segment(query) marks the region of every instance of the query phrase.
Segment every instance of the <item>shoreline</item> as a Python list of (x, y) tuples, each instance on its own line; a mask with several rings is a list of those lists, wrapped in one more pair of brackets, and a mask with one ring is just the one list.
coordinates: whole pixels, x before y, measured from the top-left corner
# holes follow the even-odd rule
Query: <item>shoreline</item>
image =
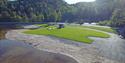
[(24, 41), (26, 43), (28, 43), (36, 47), (33, 47), (40, 50), (50, 51), (51, 52), (59, 53), (72, 56), (72, 57), (78, 61), (80, 63), (97, 63), (95, 62), (102, 63), (118, 63), (117, 61), (111, 60), (100, 55), (100, 53), (97, 49), (93, 44), (89, 44), (81, 43), (69, 40), (59, 38), (51, 37), (40, 35), (35, 35), (23, 34), (22, 32), (26, 30), (27, 29), (23, 29), (19, 30), (12, 30), (8, 31), (7, 35), (6, 33), (6, 38), (11, 40), (15, 40)]

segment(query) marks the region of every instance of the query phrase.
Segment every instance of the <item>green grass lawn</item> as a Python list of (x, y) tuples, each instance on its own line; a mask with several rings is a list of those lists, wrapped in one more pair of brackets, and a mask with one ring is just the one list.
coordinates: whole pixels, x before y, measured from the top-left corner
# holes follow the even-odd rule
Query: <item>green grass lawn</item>
[(56, 37), (68, 39), (80, 42), (88, 43), (92, 43), (93, 41), (94, 40), (87, 38), (90, 37), (95, 37), (108, 38), (111, 36), (105, 33), (93, 30), (82, 27), (74, 26), (67, 26), (64, 28), (60, 29), (56, 29), (56, 28), (51, 26), (51, 28), (54, 28), (52, 30), (48, 30), (49, 26), (48, 28), (42, 28), (34, 30), (29, 30), (24, 32), (24, 33), (29, 34), (45, 35), (50, 36), (55, 36)]
[(82, 27), (86, 28), (94, 29), (107, 32), (113, 33), (116, 33), (116, 31), (111, 28), (100, 27), (94, 26), (84, 26)]

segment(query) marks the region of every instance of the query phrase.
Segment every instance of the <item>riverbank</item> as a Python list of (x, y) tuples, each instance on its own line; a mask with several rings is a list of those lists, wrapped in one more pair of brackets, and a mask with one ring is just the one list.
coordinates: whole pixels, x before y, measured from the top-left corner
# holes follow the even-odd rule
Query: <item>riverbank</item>
[(53, 37), (44, 36), (40, 35), (33, 35), (23, 34), (22, 32), (26, 30), (24, 29), (20, 29), (22, 30), (12, 30), (7, 33), (6, 36), (7, 39), (15, 40), (24, 41), (26, 43), (28, 43), (36, 48), (40, 50), (42, 50), (58, 53), (65, 54), (71, 56), (76, 59), (79, 63), (121, 63), (114, 60), (107, 58), (100, 54), (100, 51), (98, 51), (98, 47), (97, 47), (93, 44), (88, 44), (77, 42), (72, 41), (64, 39), (57, 38)]
[(78, 63), (76, 60), (69, 56), (58, 53), (49, 52), (41, 50), (36, 49), (32, 47), (33, 46), (27, 44), (23, 42), (16, 41), (14, 40), (15, 41), (11, 40), (0, 40), (0, 63)]
[(7, 32), (8, 31), (4, 29), (0, 29), (0, 40), (3, 39), (5, 39), (5, 36)]

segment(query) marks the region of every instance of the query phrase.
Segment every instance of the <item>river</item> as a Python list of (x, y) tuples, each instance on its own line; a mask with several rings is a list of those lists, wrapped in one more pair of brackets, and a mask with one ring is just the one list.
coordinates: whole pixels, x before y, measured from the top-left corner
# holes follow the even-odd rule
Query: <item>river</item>
[(69, 56), (63, 54), (50, 52), (39, 50), (26, 43), (15, 40), (16, 41), (12, 40), (6, 39), (6, 34), (8, 30), (9, 29), (0, 29), (0, 63), (78, 63), (75, 59)]

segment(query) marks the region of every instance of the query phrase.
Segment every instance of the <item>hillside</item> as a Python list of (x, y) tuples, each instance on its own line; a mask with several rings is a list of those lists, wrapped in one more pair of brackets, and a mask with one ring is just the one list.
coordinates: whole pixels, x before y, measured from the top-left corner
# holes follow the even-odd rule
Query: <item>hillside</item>
[[(101, 22), (106, 20), (110, 25), (113, 24), (113, 25), (118, 24), (124, 23), (124, 19), (125, 13), (124, 11), (125, 7), (125, 1), (123, 0), (97, 0), (94, 2), (81, 2), (74, 4), (68, 4), (63, 0), (51, 0), (53, 1), (47, 0), (17, 0), (13, 1), (1, 0), (0, 3), (0, 21), (10, 21), (27, 22), (58, 22), (56, 21), (63, 22), (68, 22), (72, 23), (73, 22), (77, 23), (92, 22)], [(121, 19), (120, 17), (121, 15)], [(115, 19), (116, 18), (118, 19)]]

